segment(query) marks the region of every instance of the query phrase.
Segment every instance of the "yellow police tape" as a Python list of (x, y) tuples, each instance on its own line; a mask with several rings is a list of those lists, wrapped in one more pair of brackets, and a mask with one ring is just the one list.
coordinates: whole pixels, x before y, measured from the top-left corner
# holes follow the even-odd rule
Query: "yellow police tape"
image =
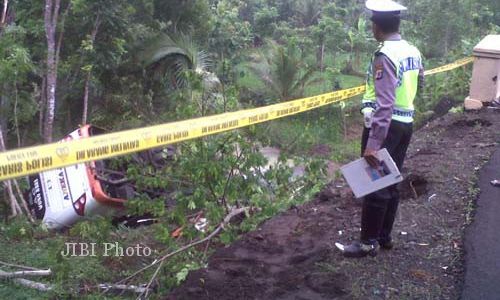
[[(341, 101), (364, 93), (365, 85), (352, 88), (267, 106), (177, 122), (95, 136), (88, 138), (25, 148), (0, 153), (0, 181), (12, 178), (23, 176), (61, 167), (123, 155), (154, 148), (252, 125), (296, 114)], [(427, 71), (424, 74), (429, 75), (450, 70), (472, 62), (473, 58), (466, 58), (445, 66)]]
[(461, 59), (454, 62), (450, 64), (426, 71), (423, 73), (426, 75), (432, 75), (438, 73), (449, 71), (459, 67), (463, 66), (472, 62), (473, 62), (474, 58), (473, 57), (469, 57), (467, 58)]

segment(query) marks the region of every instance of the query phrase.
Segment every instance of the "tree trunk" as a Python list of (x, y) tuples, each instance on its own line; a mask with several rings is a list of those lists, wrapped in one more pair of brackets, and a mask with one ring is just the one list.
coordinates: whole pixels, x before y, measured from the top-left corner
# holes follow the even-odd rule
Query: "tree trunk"
[(82, 121), (82, 125), (83, 125), (87, 124), (88, 110), (88, 100), (89, 88), (91, 77), (91, 73), (90, 69), (87, 73), (86, 77), (84, 90), (83, 105)]
[[(8, 195), (8, 199), (7, 203), (11, 210), (11, 217), (15, 217), (19, 215), (23, 215), (24, 214), (15, 195), (14, 191), (12, 187), (12, 181), (18, 190), (19, 194), (19, 188), (15, 180), (7, 180), (3, 182), (6, 189)], [(3, 127), (0, 126), (0, 153), (6, 150), (3, 134)], [(25, 202), (20, 193), (19, 197), (21, 200), (21, 204), (29, 218), (32, 220)]]
[(4, 180), (4, 185), (7, 191), (9, 198), (9, 199), (8, 203), (11, 209), (11, 216), (9, 217), (15, 217), (23, 214), (21, 209), (14, 195), (11, 182), (10, 180), (6, 180), (5, 182)]
[(47, 88), (46, 80), (46, 76), (43, 76), (42, 83), (40, 88), (41, 88), (39, 100), (39, 133), (41, 137), (43, 137), (44, 127), (44, 120), (45, 110), (47, 99), (46, 86)]
[(21, 199), (21, 207), (25, 210), (26, 214), (26, 215), (31, 222), (34, 222), (34, 220), (28, 207), (22, 192), (18, 183), (16, 179), (12, 180), (14, 186), (19, 198)]
[(324, 66), (324, 54), (325, 46), (324, 39), (322, 36), (319, 40), (319, 45), (316, 51), (316, 62), (317, 66), (320, 70), (322, 73)]
[(60, 51), (62, 46), (62, 42), (64, 34), (64, 28), (65, 20), (68, 14), (71, 7), (71, 2), (69, 2), (61, 18), (60, 27), (60, 32), (57, 43), (56, 50), (55, 63), (57, 69), (58, 63), (59, 65)]
[(449, 49), (450, 31), (450, 22), (447, 22), (446, 28), (445, 31), (445, 35), (444, 52), (444, 56), (447, 56)]
[(17, 77), (16, 75), (16, 79), (14, 82), (14, 122), (17, 140), (17, 147), (21, 147), (21, 141), (19, 128), (19, 124), (17, 115), (18, 111), (17, 112), (18, 104), (18, 92), (17, 81)]
[(3, 3), (3, 8), (1, 20), (0, 26), (3, 27), (6, 22), (6, 18), (8, 5), (8, 0), (4, 0)]
[(7, 91), (10, 91), (9, 87), (6, 83), (2, 83), (0, 91), (1, 91), (0, 96), (0, 127), (3, 128), (8, 128), (8, 123), (9, 109), (11, 101)]
[[(449, 49), (451, 24), (450, 20), (445, 20), (444, 23), (444, 35), (443, 52), (444, 50), (443, 56), (447, 56)], [(449, 9), (447, 16), (450, 19), (456, 16), (454, 14), (455, 10), (456, 6), (449, 2), (454, 2), (452, 1), (441, 1), (440, 9), (441, 8)]]
[(45, 8), (44, 21), (46, 34), (47, 44), (47, 102), (45, 118), (44, 131), (43, 133), (44, 141), (48, 143), (52, 142), (53, 128), (55, 115), (56, 95), (57, 80), (56, 51), (56, 30), (60, 4), (60, 0), (46, 0)]
[(317, 61), (317, 65), (321, 72), (325, 71), (324, 70), (324, 60), (325, 48), (325, 44), (323, 39), (321, 39), (320, 44), (317, 51), (316, 56)]
[(7, 0), (3, 0), (3, 6), (2, 13), (0, 21), (0, 37), (2, 36), (4, 27), (7, 23), (7, 17), (9, 6), (9, 1)]
[(354, 60), (354, 64), (353, 69), (358, 70), (360, 66), (361, 62), (360, 63), (361, 59), (361, 55), (360, 51), (356, 49), (355, 52)]
[[(84, 91), (83, 106), (82, 121), (82, 125), (84, 125), (87, 123), (88, 111), (88, 102), (90, 85), (91, 77), (91, 70), (88, 70), (86, 77)], [(98, 14), (95, 21), (94, 26), (94, 28), (91, 34), (91, 44), (93, 47), (100, 23), (100, 15)]]
[(320, 69), (323, 73), (324, 69), (324, 65), (325, 51), (325, 45), (324, 40), (321, 45), (321, 56), (320, 65)]

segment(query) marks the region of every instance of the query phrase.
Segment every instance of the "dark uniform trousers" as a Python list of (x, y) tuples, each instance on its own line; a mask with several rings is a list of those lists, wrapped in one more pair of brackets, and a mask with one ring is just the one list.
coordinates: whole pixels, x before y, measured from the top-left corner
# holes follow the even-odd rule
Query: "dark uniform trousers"
[[(390, 234), (392, 230), (398, 207), (399, 201), (399, 193), (396, 185), (394, 185), (365, 196), (362, 209), (361, 228), (361, 241), (365, 243), (373, 243), (377, 240), (383, 243), (391, 240)], [(401, 172), (403, 165), (414, 127), (410, 124), (392, 120), (388, 132), (387, 136), (381, 148), (386, 148)], [(363, 154), (367, 145), (370, 129), (365, 128), (362, 135), (361, 149)]]

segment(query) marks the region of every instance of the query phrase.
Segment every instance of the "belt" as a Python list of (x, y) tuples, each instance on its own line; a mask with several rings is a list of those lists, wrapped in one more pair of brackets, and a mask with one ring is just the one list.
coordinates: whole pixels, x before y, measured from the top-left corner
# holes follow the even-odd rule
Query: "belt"
[[(393, 115), (404, 117), (408, 117), (413, 118), (415, 117), (415, 110), (405, 110), (394, 108), (393, 111)], [(362, 105), (361, 110), (368, 107), (373, 109), (376, 110), (377, 108), (377, 106), (375, 102), (363, 102)]]
[(409, 117), (413, 118), (415, 115), (415, 111), (413, 110), (409, 110), (407, 111), (398, 109), (394, 108), (396, 109), (393, 109), (393, 115), (404, 117)]

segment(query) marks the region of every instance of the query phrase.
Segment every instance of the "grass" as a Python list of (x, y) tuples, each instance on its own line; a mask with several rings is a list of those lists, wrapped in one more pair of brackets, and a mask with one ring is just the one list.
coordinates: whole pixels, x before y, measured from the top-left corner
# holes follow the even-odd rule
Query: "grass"
[[(8, 263), (33, 267), (41, 269), (51, 269), (53, 274), (49, 277), (38, 277), (33, 280), (54, 286), (54, 290), (47, 292), (41, 292), (6, 281), (0, 281), (0, 299), (70, 299), (78, 295), (78, 299), (135, 299), (137, 295), (126, 293), (115, 297), (112, 293), (103, 294), (96, 286), (102, 283), (115, 283), (151, 262), (158, 254), (153, 252), (151, 257), (137, 256), (115, 256), (114, 252), (110, 251), (108, 256), (104, 256), (104, 242), (117, 243), (125, 249), (139, 244), (149, 246), (152, 250), (160, 248), (159, 243), (154, 241), (155, 226), (144, 227), (132, 230), (125, 228), (111, 226), (111, 220), (100, 218), (93, 220), (79, 223), (66, 232), (54, 232), (46, 230), (44, 226), (39, 224), (31, 224), (21, 218), (8, 222), (0, 222), (0, 261)], [(95, 256), (66, 256), (62, 254), (66, 249), (66, 243), (95, 243)], [(147, 283), (155, 268), (141, 274), (132, 284)], [(0, 269), (7, 271), (16, 271), (20, 269), (7, 267), (0, 264)], [(161, 278), (166, 285), (170, 277), (166, 276)], [(168, 262), (165, 267), (170, 268)]]
[[(0, 241), (0, 261), (43, 269), (51, 269), (53, 273), (52, 277), (36, 278), (32, 280), (54, 285), (55, 289), (50, 292), (39, 292), (35, 290), (19, 286), (11, 282), (0, 281), (0, 294), (3, 299), (50, 299), (70, 297), (75, 292), (69, 292), (69, 289), (84, 286), (89, 286), (111, 281), (116, 275), (113, 271), (107, 268), (102, 257), (63, 257), (61, 253), (65, 248), (65, 242), (75, 241), (79, 238), (65, 234), (59, 234), (47, 232), (42, 225), (32, 225), (20, 218), (8, 224), (2, 223), (0, 227), (1, 236)], [(5, 271), (14, 271), (5, 266), (0, 267)], [(94, 298), (98, 299), (97, 293)]]
[(319, 145), (327, 145), (331, 150), (330, 160), (340, 163), (348, 161), (358, 157), (360, 149), (360, 134), (352, 129), (357, 126), (353, 124), (362, 124), (356, 107), (353, 102), (353, 107), (343, 110), (338, 106), (329, 106), (321, 108), (295, 116), (258, 125), (255, 130), (256, 137), (265, 145), (276, 147), (290, 155), (303, 156), (310, 155), (312, 147)]
[[(312, 96), (333, 91), (339, 89), (346, 89), (359, 86), (364, 84), (364, 79), (356, 76), (346, 75), (340, 74), (336, 75), (332, 75), (328, 72), (321, 72), (317, 71), (313, 75), (316, 80), (310, 85), (305, 88), (305, 96)], [(335, 82), (338, 82), (339, 87), (335, 88)]]

